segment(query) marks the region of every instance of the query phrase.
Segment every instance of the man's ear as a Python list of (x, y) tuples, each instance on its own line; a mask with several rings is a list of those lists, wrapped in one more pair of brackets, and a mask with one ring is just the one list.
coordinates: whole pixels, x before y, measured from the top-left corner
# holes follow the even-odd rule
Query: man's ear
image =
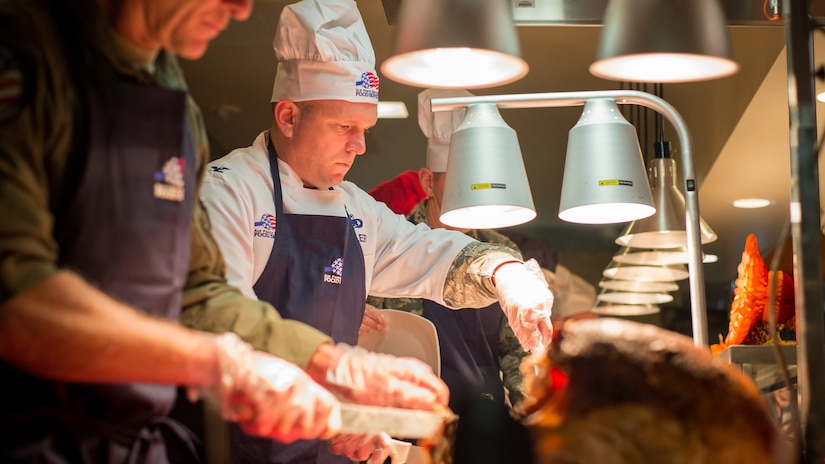
[(274, 105), (273, 112), (273, 119), (275, 124), (283, 135), (290, 138), (293, 134), (299, 111), (297, 105), (291, 100), (285, 98), (280, 100)]
[(421, 167), (418, 172), (419, 177), (419, 181), (427, 197), (434, 197), (434, 176), (432, 171), (425, 167)]

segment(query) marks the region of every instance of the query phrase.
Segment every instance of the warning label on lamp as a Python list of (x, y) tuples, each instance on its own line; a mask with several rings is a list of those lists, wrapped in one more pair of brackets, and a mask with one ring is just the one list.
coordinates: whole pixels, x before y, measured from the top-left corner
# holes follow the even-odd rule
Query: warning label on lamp
[(485, 183), (483, 184), (471, 184), (471, 190), (492, 189), (507, 189), (506, 184), (500, 183)]
[(618, 185), (627, 186), (633, 186), (633, 182), (628, 180), (600, 180), (598, 184), (600, 186)]

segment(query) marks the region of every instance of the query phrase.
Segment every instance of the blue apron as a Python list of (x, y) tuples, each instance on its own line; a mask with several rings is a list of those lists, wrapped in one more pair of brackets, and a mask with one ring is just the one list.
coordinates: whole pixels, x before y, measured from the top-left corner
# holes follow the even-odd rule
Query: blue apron
[[(366, 302), (364, 255), (352, 226), (354, 218), (284, 213), (281, 184), (276, 154), (270, 140), (268, 148), (274, 191), (276, 218), (273, 248), (264, 271), (253, 287), (258, 298), (273, 304), (284, 318), (301, 321), (331, 336), (335, 341), (356, 345)], [(248, 463), (254, 462), (299, 464), (304, 463), (329, 463), (352, 464), (349, 459), (331, 454), (326, 444), (318, 440), (299, 441), (288, 445), (248, 436), (242, 433), (238, 427), (232, 426), (233, 457), (239, 462)]]
[(436, 326), (441, 354), (441, 377), (450, 390), (449, 407), (460, 414), (466, 405), (475, 399), (486, 398), (504, 404), (504, 390), (499, 371), (499, 336), (503, 313), (498, 303), (479, 309), (469, 309), (453, 310), (428, 300), (423, 300), (423, 316), (432, 322)]
[[(116, 81), (102, 84), (98, 81), (90, 90), (88, 152), (68, 161), (79, 167), (75, 195), (55, 218), (55, 237), (60, 247), (60, 267), (74, 270), (105, 293), (148, 314), (177, 321), (190, 253), (190, 232), (196, 176), (194, 149), (185, 121), (185, 93), (151, 86)], [(95, 463), (106, 462), (167, 463), (167, 450), (163, 438), (170, 433), (191, 449), (187, 431), (165, 417), (175, 398), (175, 386), (152, 384), (86, 384), (54, 382), (35, 377), (0, 363), (2, 385), (0, 461)]]

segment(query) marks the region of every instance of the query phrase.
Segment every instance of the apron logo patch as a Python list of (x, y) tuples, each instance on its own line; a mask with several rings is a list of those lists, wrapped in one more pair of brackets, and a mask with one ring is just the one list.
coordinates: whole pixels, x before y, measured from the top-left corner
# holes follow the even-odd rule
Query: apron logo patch
[(340, 285), (342, 280), (343, 264), (343, 258), (337, 258), (332, 262), (330, 266), (324, 267), (323, 281), (329, 283)]
[[(352, 227), (355, 229), (359, 229), (364, 227), (364, 221), (359, 218), (355, 218), (351, 215), (348, 215), (351, 222)], [(362, 233), (358, 233), (357, 236), (359, 242), (367, 242), (367, 235)]]
[(276, 231), (276, 217), (272, 214), (266, 213), (261, 216), (260, 221), (254, 222), (254, 227), (253, 236), (258, 237), (274, 239)]
[(180, 202), (184, 200), (184, 183), (185, 161), (182, 157), (171, 157), (164, 165), (161, 171), (154, 173), (154, 196), (159, 199)]

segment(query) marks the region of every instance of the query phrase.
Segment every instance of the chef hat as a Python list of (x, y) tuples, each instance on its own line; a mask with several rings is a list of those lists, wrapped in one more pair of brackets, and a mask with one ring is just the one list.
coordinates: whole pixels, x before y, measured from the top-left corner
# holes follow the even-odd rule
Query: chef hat
[(354, 102), (378, 103), (379, 80), (375, 70), (375, 55), (368, 35), (355, 1), (351, 0), (302, 0), (296, 3), (285, 6), (281, 12), (273, 44), (278, 63), (271, 102), (275, 102), (283, 98), (299, 101), (326, 99), (344, 100)]
[(438, 112), (434, 113), (431, 109), (431, 99), (440, 98), (474, 96), (466, 90), (454, 89), (427, 89), (418, 94), (418, 119), (421, 130), (428, 139), (426, 158), (426, 167), (434, 172), (446, 172), (450, 140), (452, 134), (462, 122), (466, 111), (461, 110)]

